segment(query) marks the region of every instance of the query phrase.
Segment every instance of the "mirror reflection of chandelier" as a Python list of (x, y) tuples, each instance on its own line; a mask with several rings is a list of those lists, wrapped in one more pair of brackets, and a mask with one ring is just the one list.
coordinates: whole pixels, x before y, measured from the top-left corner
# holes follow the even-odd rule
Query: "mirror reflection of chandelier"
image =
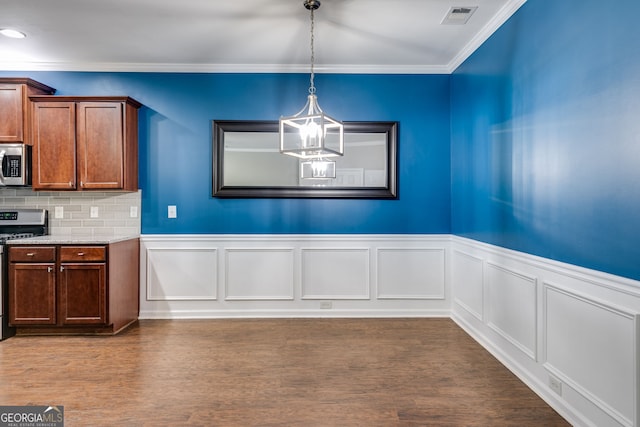
[(324, 158), (344, 155), (344, 128), (342, 123), (325, 114), (318, 104), (314, 82), (314, 11), (320, 7), (320, 0), (304, 0), (303, 5), (310, 11), (311, 25), (310, 37), (311, 55), (311, 66), (309, 94), (305, 105), (295, 116), (281, 117), (279, 123), (280, 152), (289, 155), (303, 159), (315, 159), (319, 161)]
[(313, 159), (300, 162), (300, 177), (303, 179), (336, 179), (336, 162), (321, 158), (315, 158)]

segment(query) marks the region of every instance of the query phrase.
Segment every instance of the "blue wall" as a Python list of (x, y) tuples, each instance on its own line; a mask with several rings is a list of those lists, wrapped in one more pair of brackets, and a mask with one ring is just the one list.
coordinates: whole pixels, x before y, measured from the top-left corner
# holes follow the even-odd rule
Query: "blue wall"
[[(215, 199), (211, 197), (211, 119), (275, 120), (282, 114), (297, 112), (306, 97), (307, 74), (193, 74), (155, 73), (0, 72), (0, 76), (27, 76), (57, 88), (60, 95), (130, 95), (146, 105), (140, 112), (140, 185), (143, 190), (142, 229), (144, 234), (201, 233), (452, 233), (497, 245), (640, 280), (640, 64), (636, 41), (640, 39), (640, 27), (634, 20), (640, 13), (640, 3), (635, 0), (619, 0), (614, 7), (600, 0), (530, 0), (452, 75), (317, 75), (320, 104), (333, 115), (347, 121), (368, 120), (399, 121), (399, 200), (263, 199)], [(178, 219), (166, 219), (166, 209), (168, 204), (178, 205)]]
[[(450, 148), (449, 75), (316, 75), (319, 103), (331, 115), (346, 121), (399, 121), (399, 200), (279, 199), (217, 199), (212, 197), (212, 174), (211, 120), (277, 120), (279, 116), (296, 113), (306, 101), (309, 75), (305, 74), (197, 74), (151, 73), (7, 72), (0, 72), (0, 76), (26, 76), (56, 88), (58, 95), (129, 95), (145, 105), (140, 114), (140, 186), (142, 190), (142, 232), (146, 234), (198, 233), (450, 233)], [(178, 219), (167, 219), (167, 205), (177, 205)]]
[(552, 0), (530, 0), (453, 74), (451, 83), (452, 129), (452, 231), (456, 234), (518, 250), (640, 280), (640, 95), (640, 56), (638, 52), (640, 1), (620, 0), (613, 4), (599, 0), (562, 1)]

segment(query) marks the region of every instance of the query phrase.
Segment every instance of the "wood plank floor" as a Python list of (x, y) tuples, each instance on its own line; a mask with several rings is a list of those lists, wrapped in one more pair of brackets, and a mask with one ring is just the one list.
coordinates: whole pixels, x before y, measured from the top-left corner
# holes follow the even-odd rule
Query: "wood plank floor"
[(487, 352), (449, 319), (257, 319), (249, 320), (147, 320), (114, 337), (15, 337), (0, 343), (0, 405), (64, 405), (66, 426), (475, 426), (567, 426), (566, 422)]

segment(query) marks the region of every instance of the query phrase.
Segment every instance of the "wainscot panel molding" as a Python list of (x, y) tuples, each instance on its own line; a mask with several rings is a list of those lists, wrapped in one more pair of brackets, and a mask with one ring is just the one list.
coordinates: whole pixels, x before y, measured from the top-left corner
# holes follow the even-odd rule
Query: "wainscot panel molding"
[[(638, 314), (616, 307), (564, 289), (554, 284), (545, 283), (544, 289), (545, 325), (544, 329), (545, 367), (549, 372), (595, 403), (603, 410), (623, 425), (635, 425), (634, 421), (638, 391), (637, 347), (638, 343)], [(581, 356), (578, 360), (565, 348), (579, 349)]]
[(456, 267), (452, 272), (452, 281), (455, 286), (453, 293), (453, 301), (459, 307), (465, 310), (480, 322), (484, 322), (484, 264), (482, 258), (454, 249), (452, 252), (452, 265)]
[(449, 317), (451, 306), (449, 295), (449, 256), (451, 237), (446, 235), (145, 235), (141, 236), (141, 282), (140, 319), (174, 318), (283, 317)]
[(226, 290), (225, 297), (226, 301), (239, 300), (294, 300), (294, 248), (226, 248), (225, 253), (225, 280)]
[(452, 319), (456, 322), (573, 425), (605, 427), (638, 426), (639, 385), (640, 282), (509, 250), (456, 236), (451, 236), (451, 279)]
[(146, 265), (147, 269), (145, 273), (149, 284), (146, 288), (146, 300), (151, 301), (194, 300), (217, 300), (217, 276), (218, 264), (216, 248), (192, 248), (186, 247), (178, 249), (158, 247), (148, 249), (146, 255), (147, 261)]
[(497, 264), (487, 262), (486, 266), (488, 289), (488, 326), (533, 360), (537, 359), (537, 345), (536, 341), (537, 333), (536, 305), (537, 283), (536, 278)]
[(446, 252), (444, 248), (414, 248), (410, 249), (402, 248), (378, 248), (377, 256), (378, 299), (445, 299), (445, 267)]
[(332, 300), (351, 299), (370, 300), (370, 251), (367, 247), (359, 248), (342, 248), (338, 247), (330, 248), (314, 248), (306, 247), (301, 249), (302, 259), (301, 263), (302, 275), (302, 299), (328, 299)]

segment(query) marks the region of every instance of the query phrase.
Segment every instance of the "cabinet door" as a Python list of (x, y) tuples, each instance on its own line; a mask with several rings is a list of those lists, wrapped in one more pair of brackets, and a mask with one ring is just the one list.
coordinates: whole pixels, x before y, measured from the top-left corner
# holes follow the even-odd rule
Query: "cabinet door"
[(124, 178), (123, 164), (124, 158), (124, 139), (123, 102), (79, 102), (77, 106), (77, 136), (78, 168), (80, 180), (80, 188), (85, 189), (122, 189)]
[(37, 190), (76, 190), (76, 148), (75, 125), (75, 102), (33, 102), (33, 134), (34, 142), (32, 166), (33, 170), (32, 179), (32, 187)]
[(107, 320), (106, 309), (106, 263), (62, 263), (60, 269), (58, 284), (60, 288), (59, 300), (61, 323), (65, 325), (94, 324), (106, 324)]
[(10, 263), (9, 268), (9, 324), (14, 325), (56, 325), (55, 282), (55, 263)]
[(14, 84), (0, 84), (0, 119), (0, 141), (5, 142), (20, 142), (24, 141), (23, 128), (23, 105), (22, 101), (23, 97), (23, 86)]

